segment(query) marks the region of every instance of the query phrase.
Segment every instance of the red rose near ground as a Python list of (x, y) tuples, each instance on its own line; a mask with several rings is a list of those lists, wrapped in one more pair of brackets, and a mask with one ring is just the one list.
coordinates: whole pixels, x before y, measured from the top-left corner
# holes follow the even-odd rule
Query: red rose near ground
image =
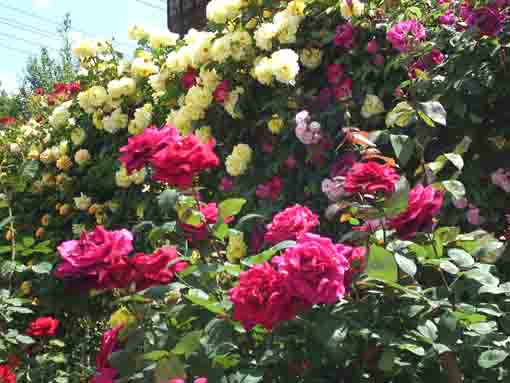
[(34, 337), (53, 337), (55, 334), (59, 324), (59, 321), (51, 317), (41, 317), (31, 322), (27, 330), (27, 335)]

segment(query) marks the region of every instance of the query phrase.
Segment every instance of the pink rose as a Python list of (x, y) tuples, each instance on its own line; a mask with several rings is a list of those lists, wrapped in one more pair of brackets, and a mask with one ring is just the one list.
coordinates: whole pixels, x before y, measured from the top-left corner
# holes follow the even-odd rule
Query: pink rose
[(207, 204), (201, 203), (200, 206), (200, 211), (205, 218), (205, 222), (201, 222), (199, 225), (191, 225), (182, 223), (181, 226), (183, 230), (186, 234), (189, 241), (201, 241), (205, 240), (208, 236), (209, 231), (208, 230), (207, 225), (213, 225), (217, 223), (218, 215), (218, 208), (216, 203), (212, 202)]
[(433, 219), (440, 211), (443, 201), (443, 193), (435, 189), (431, 186), (423, 187), (422, 185), (418, 185), (410, 191), (407, 210), (402, 213), (388, 220), (388, 228), (395, 229), (400, 239), (411, 239), (419, 232), (430, 230), (433, 225)]
[(349, 263), (330, 239), (315, 234), (305, 233), (298, 238), (296, 246), (286, 249), (282, 255), (273, 258), (272, 262), (277, 268), (279, 272), (284, 273), (287, 277), (293, 296), (311, 305), (318, 304), (335, 304), (345, 293), (344, 276), (349, 267)]
[(116, 369), (112, 368), (101, 368), (96, 371), (96, 373), (89, 382), (90, 383), (115, 383), (115, 379), (116, 379), (118, 375), (118, 371)]
[(162, 149), (171, 142), (177, 141), (180, 137), (179, 132), (173, 127), (169, 125), (160, 130), (153, 128), (147, 128), (142, 133), (129, 138), (128, 140), (128, 144), (120, 148), (119, 151), (122, 155), (118, 158), (125, 166), (129, 173), (142, 168), (146, 165), (155, 153)]
[(198, 377), (200, 378), (196, 378), (194, 381), (194, 383), (208, 383), (208, 379), (204, 377)]
[(233, 188), (233, 181), (232, 179), (227, 177), (223, 177), (220, 182), (219, 189), (224, 192), (231, 192)]
[(256, 197), (263, 199), (270, 199), (274, 201), (278, 200), (281, 193), (283, 187), (283, 183), (281, 178), (277, 176), (271, 178), (268, 182), (258, 185), (256, 189)]
[(372, 194), (382, 193), (386, 195), (392, 194), (395, 190), (396, 184), (400, 178), (400, 177), (393, 167), (385, 164), (380, 164), (373, 161), (367, 162), (360, 162), (353, 165), (350, 171), (346, 174), (344, 186), (345, 191), (352, 194), (360, 193), (361, 194)]
[(204, 145), (196, 135), (192, 134), (175, 141), (169, 142), (166, 146), (153, 155), (150, 160), (154, 170), (154, 180), (162, 182), (182, 188), (188, 188), (192, 186), (194, 177), (206, 170), (218, 166), (220, 162), (213, 150), (214, 144), (213, 139)]
[(122, 329), (122, 326), (118, 326), (108, 330), (103, 333), (101, 345), (99, 353), (96, 356), (96, 365), (97, 369), (110, 368), (109, 359), (110, 355), (118, 349), (118, 338), (119, 334)]
[(498, 170), (491, 174), (491, 180), (494, 185), (498, 186), (506, 192), (506, 193), (510, 193), (510, 171), (499, 168)]
[(266, 226), (265, 241), (269, 243), (274, 244), (287, 240), (294, 240), (301, 235), (310, 231), (319, 225), (319, 221), (318, 216), (314, 214), (311, 210), (306, 207), (296, 204), (296, 205), (289, 207), (275, 215), (271, 223)]
[(453, 199), (452, 202), (454, 206), (458, 209), (463, 209), (467, 207), (468, 205), (468, 200), (465, 198), (462, 198), (458, 199)]
[(352, 95), (352, 90), (353, 82), (351, 78), (344, 78), (338, 85), (333, 88), (334, 95), (337, 101), (342, 101), (351, 97)]
[(268, 262), (251, 267), (248, 271), (241, 273), (238, 285), (230, 290), (229, 295), (234, 307), (233, 319), (241, 322), (246, 330), (251, 330), (255, 325), (259, 324), (270, 330), (274, 328), (280, 322), (294, 319), (296, 315), (303, 303), (293, 298), (288, 281), (287, 276), (283, 273), (278, 273)]
[(467, 221), (471, 224), (476, 226), (480, 226), (484, 221), (483, 217), (480, 216), (480, 209), (478, 208), (472, 207), (467, 211), (466, 216)]
[(284, 162), (285, 167), (286, 167), (289, 169), (294, 169), (297, 165), (297, 161), (293, 155), (289, 155), (285, 161)]
[(335, 178), (333, 177), (345, 176), (352, 167), (357, 163), (359, 159), (359, 155), (354, 152), (346, 152), (337, 158), (333, 163), (330, 170), (330, 177)]
[(181, 77), (181, 85), (184, 90), (188, 90), (192, 87), (196, 85), (198, 76), (198, 74), (195, 70), (191, 70), (187, 72)]
[(229, 96), (231, 89), (230, 81), (226, 80), (223, 80), (216, 88), (213, 93), (213, 96), (216, 102), (220, 103), (224, 103), (228, 96)]
[(91, 280), (94, 285), (100, 289), (111, 288), (123, 288), (129, 283), (130, 275), (130, 268), (128, 256), (133, 249), (132, 245), (133, 237), (129, 231), (124, 229), (117, 231), (107, 231), (102, 226), (97, 226), (94, 231), (82, 234), (79, 240), (66, 241), (60, 244), (57, 249), (61, 256), (63, 261), (57, 268), (55, 274), (58, 278), (83, 278)]
[(330, 179), (324, 179), (321, 184), (321, 189), (323, 193), (327, 196), (330, 201), (336, 201), (340, 200), (343, 196), (347, 194), (344, 189), (343, 184), (344, 186), (344, 179), (341, 177)]
[(298, 124), (295, 129), (295, 134), (299, 141), (306, 145), (309, 145), (319, 143), (322, 137), (321, 131), (321, 127), (319, 123), (314, 121), (309, 124)]
[(377, 53), (378, 47), (377, 41), (374, 38), (367, 43), (367, 52), (371, 54), (373, 54)]
[(454, 25), (457, 21), (457, 19), (453, 11), (454, 10), (449, 9), (445, 11), (445, 13), (438, 18), (440, 24), (445, 25), (450, 25), (448, 26)]
[(410, 20), (403, 21), (395, 25), (388, 31), (387, 36), (387, 40), (392, 44), (393, 48), (401, 52), (408, 52), (419, 42), (424, 40), (426, 36), (426, 32), (424, 26), (414, 19)]
[(365, 271), (366, 265), (366, 247), (352, 247), (345, 245), (341, 244), (337, 244), (336, 247), (339, 253), (347, 259), (349, 263), (349, 269), (345, 275), (345, 285), (348, 289), (352, 283), (353, 279), (356, 275), (361, 273)]
[(385, 57), (381, 54), (376, 54), (373, 60), (373, 64), (377, 66), (383, 66), (385, 63)]
[(339, 83), (343, 76), (345, 71), (344, 70), (343, 66), (339, 64), (330, 64), (327, 68), (327, 79), (330, 84), (334, 85)]
[(354, 45), (355, 29), (351, 23), (346, 23), (338, 26), (337, 28), (335, 37), (334, 42), (336, 46), (341, 47), (347, 49), (352, 49)]
[(310, 116), (308, 111), (304, 110), (296, 114), (295, 120), (297, 125), (306, 125), (310, 123)]

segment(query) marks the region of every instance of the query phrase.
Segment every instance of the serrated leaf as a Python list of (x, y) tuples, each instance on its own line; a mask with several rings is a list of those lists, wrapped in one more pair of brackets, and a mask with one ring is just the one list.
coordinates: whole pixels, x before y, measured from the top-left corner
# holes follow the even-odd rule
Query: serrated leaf
[(396, 253), (395, 254), (395, 260), (402, 271), (411, 276), (413, 278), (417, 271), (417, 267), (414, 261), (400, 254)]
[(394, 257), (392, 253), (385, 249), (379, 246), (372, 245), (369, 251), (368, 260), (366, 270), (367, 275), (371, 278), (377, 279), (390, 282), (396, 282), (398, 279), (398, 274), (397, 265)]
[(505, 351), (501, 350), (485, 350), (480, 356), (478, 360), (478, 364), (483, 368), (488, 369), (486, 368), (491, 368), (503, 362), (507, 358), (509, 354)]
[(475, 262), (473, 258), (470, 254), (465, 251), (461, 249), (450, 249), (448, 252), (448, 257), (452, 259), (459, 267), (465, 268), (473, 266)]
[(291, 247), (295, 246), (296, 242), (294, 241), (284, 241), (280, 243), (263, 252), (253, 256), (247, 258), (241, 261), (245, 266), (250, 266), (263, 263), (269, 260), (276, 254), (280, 251)]
[(220, 219), (224, 219), (228, 217), (232, 217), (236, 215), (240, 212), (247, 201), (241, 198), (232, 198), (221, 202), (219, 205), (219, 213)]
[(424, 113), (433, 121), (441, 125), (446, 126), (446, 118), (447, 114), (445, 109), (440, 102), (436, 101), (431, 101), (418, 104), (418, 108)]
[(415, 146), (414, 142), (409, 136), (403, 135), (390, 135), (390, 141), (396, 156), (401, 165), (405, 166), (412, 156), (414, 152)]

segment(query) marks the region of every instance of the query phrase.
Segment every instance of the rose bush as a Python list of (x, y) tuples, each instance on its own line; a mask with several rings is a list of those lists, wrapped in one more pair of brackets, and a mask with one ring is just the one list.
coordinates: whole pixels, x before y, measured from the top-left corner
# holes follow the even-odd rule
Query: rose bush
[(127, 62), (109, 41), (84, 40), (73, 49), (82, 66), (76, 83), (57, 85), (53, 93), (36, 92), (30, 99), (29, 121), (1, 117), (0, 143), (2, 228), (0, 303), (0, 378), (8, 381), (89, 382), (269, 382), (419, 382), (433, 380), (451, 382), (504, 382), (509, 378), (508, 303), (510, 273), (506, 243), (509, 237), (508, 202), (508, 77), (507, 46), (510, 6), (507, 1), (366, 1), (350, 0), (236, 1), (212, 0), (207, 5), (208, 26), (204, 31), (191, 30), (183, 36), (133, 26), (128, 34), (139, 43), (133, 59)]

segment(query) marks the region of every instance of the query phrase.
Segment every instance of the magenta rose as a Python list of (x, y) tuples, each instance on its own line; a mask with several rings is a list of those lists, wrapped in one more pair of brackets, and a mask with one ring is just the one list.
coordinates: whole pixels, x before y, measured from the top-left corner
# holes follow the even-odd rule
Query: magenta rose
[(334, 42), (336, 46), (341, 47), (347, 49), (352, 49), (354, 45), (355, 31), (354, 26), (350, 23), (346, 23), (338, 26), (337, 28), (335, 37)]
[(311, 210), (306, 207), (296, 204), (276, 214), (273, 218), (272, 222), (266, 226), (265, 241), (272, 244), (276, 244), (285, 240), (294, 240), (301, 235), (310, 231), (319, 225), (319, 221), (318, 216), (314, 214)]
[[(155, 285), (164, 285), (170, 283), (175, 277), (175, 273), (184, 270), (188, 265), (188, 263), (184, 261), (174, 261), (178, 259), (178, 255), (176, 249), (172, 247), (162, 247), (152, 254), (137, 253), (130, 261), (135, 271), (134, 282), (135, 280), (137, 290), (142, 290)], [(176, 262), (170, 266), (168, 265), (172, 262)]]
[(452, 9), (449, 9), (445, 11), (445, 13), (438, 18), (440, 24), (445, 25), (450, 25), (448, 26), (454, 25), (457, 21), (457, 19)]
[(348, 152), (343, 154), (336, 159), (334, 161), (332, 165), (329, 173), (331, 178), (345, 176), (352, 167), (357, 163), (359, 159), (359, 155), (354, 152)]
[(216, 203), (212, 202), (207, 204), (201, 203), (200, 206), (200, 211), (204, 217), (205, 221), (197, 225), (192, 225), (188, 224), (180, 223), (180, 225), (187, 236), (188, 241), (202, 241), (207, 238), (209, 233), (207, 225), (213, 225), (217, 223), (218, 217), (218, 208)]
[(154, 154), (165, 147), (170, 142), (178, 140), (180, 136), (178, 131), (174, 127), (168, 126), (160, 130), (153, 128), (145, 129), (142, 133), (129, 138), (128, 140), (128, 144), (120, 148), (119, 152), (121, 153), (119, 159), (125, 166), (129, 173), (142, 168), (148, 163)]
[(190, 70), (184, 74), (181, 78), (181, 86), (186, 90), (188, 90), (197, 84), (198, 73), (194, 70)]
[(60, 244), (57, 249), (62, 258), (63, 262), (58, 266), (55, 273), (58, 278), (82, 278), (89, 279), (94, 284), (96, 288), (104, 289), (111, 288), (124, 288), (129, 281), (130, 276), (130, 268), (128, 256), (133, 249), (132, 245), (133, 237), (129, 231), (124, 229), (117, 231), (107, 231), (101, 226), (97, 226), (94, 231), (82, 234), (79, 240), (74, 240), (66, 241)]
[(336, 248), (339, 253), (346, 258), (349, 263), (349, 269), (345, 274), (344, 278), (346, 287), (348, 290), (352, 283), (354, 276), (365, 271), (366, 265), (366, 247), (353, 247), (341, 244), (337, 244)]
[(109, 363), (109, 359), (110, 355), (118, 349), (118, 337), (121, 330), (123, 326), (118, 326), (108, 330), (103, 333), (101, 345), (100, 350), (96, 356), (96, 366), (98, 370), (103, 369), (107, 369), (111, 367)]
[(495, 36), (502, 31), (504, 16), (498, 8), (497, 4), (481, 7), (473, 9), (468, 3), (462, 5), (460, 15), (468, 25), (476, 27), (482, 35), (489, 36)]
[(338, 84), (341, 79), (343, 76), (345, 71), (342, 65), (338, 64), (330, 64), (327, 68), (327, 79), (330, 84), (335, 85), (333, 84)]
[(233, 319), (241, 322), (245, 329), (248, 330), (259, 324), (270, 330), (274, 328), (277, 324), (283, 321), (294, 319), (302, 304), (294, 299), (293, 299), (288, 282), (288, 278), (285, 274), (277, 272), (268, 262), (255, 266), (245, 272), (241, 273), (238, 285), (230, 290), (230, 299), (233, 303), (234, 307)]
[(440, 211), (443, 201), (443, 193), (435, 189), (431, 186), (423, 187), (421, 184), (410, 190), (407, 210), (388, 221), (388, 227), (396, 230), (398, 236), (402, 239), (411, 239), (419, 232), (427, 231), (431, 229), (433, 225), (433, 219)]
[(340, 83), (333, 88), (333, 92), (335, 97), (337, 101), (342, 101), (351, 97), (352, 95), (352, 90), (353, 82), (351, 78), (344, 78)]
[(333, 304), (345, 295), (344, 275), (349, 268), (349, 263), (330, 239), (315, 234), (307, 233), (299, 237), (296, 245), (288, 249), (280, 256), (274, 257), (272, 262), (280, 273), (284, 273), (287, 277), (293, 296), (311, 305), (318, 304)]
[(268, 182), (258, 185), (256, 189), (256, 197), (263, 199), (270, 199), (274, 201), (278, 200), (281, 193), (283, 187), (283, 183), (281, 178), (277, 176), (271, 178)]
[(384, 165), (373, 161), (367, 162), (360, 162), (353, 165), (350, 171), (346, 174), (344, 186), (345, 191), (351, 194), (359, 193), (364, 194), (373, 194), (382, 193), (388, 195), (395, 191), (396, 184), (400, 177), (393, 167), (385, 164)]
[(426, 31), (422, 24), (420, 24), (417, 20), (409, 20), (403, 21), (393, 26), (387, 33), (387, 40), (392, 44), (393, 48), (401, 52), (409, 52), (419, 42), (424, 40), (426, 36)]
[(193, 178), (205, 170), (218, 166), (220, 162), (213, 150), (214, 145), (214, 141), (212, 140), (205, 144), (200, 141), (197, 136), (192, 134), (179, 140), (170, 142), (163, 148), (153, 155), (150, 161), (153, 166), (155, 180), (182, 188), (188, 188), (192, 186), (193, 182)]
[(231, 90), (231, 88), (230, 81), (226, 80), (223, 80), (216, 88), (213, 93), (213, 97), (216, 102), (220, 103), (224, 103), (229, 95)]

